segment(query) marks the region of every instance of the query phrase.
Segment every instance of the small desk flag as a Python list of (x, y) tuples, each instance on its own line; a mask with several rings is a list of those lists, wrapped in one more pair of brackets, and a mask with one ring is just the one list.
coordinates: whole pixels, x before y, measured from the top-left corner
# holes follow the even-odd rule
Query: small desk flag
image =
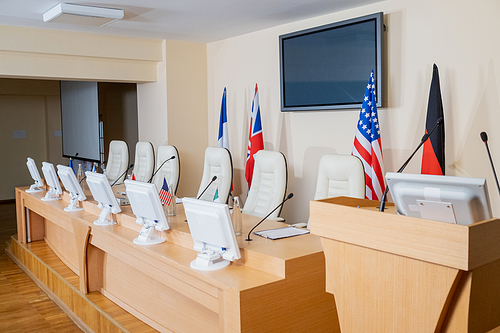
[(366, 198), (372, 200), (380, 200), (381, 197), (385, 190), (383, 174), (383, 160), (379, 120), (376, 105), (374, 74), (372, 69), (368, 84), (365, 93), (358, 120), (356, 133), (353, 146), (352, 155), (357, 156), (363, 163), (365, 172), (366, 194)]
[(217, 185), (216, 190), (214, 195), (213, 202), (221, 203), (220, 202), (218, 191), (218, 187)]
[(172, 196), (169, 190), (169, 188), (165, 178), (164, 177), (163, 185), (159, 193), (160, 201), (164, 204), (168, 206), (171, 202), (172, 200)]

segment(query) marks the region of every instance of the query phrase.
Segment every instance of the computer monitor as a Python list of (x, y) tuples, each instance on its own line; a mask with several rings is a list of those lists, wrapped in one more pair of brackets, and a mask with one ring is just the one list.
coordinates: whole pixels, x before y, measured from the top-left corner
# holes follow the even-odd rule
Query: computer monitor
[(106, 175), (89, 171), (85, 171), (87, 183), (94, 199), (98, 202), (98, 206), (101, 210), (98, 220), (94, 221), (94, 225), (112, 225), (117, 223), (113, 221), (112, 214), (116, 214), (122, 211), (118, 201), (113, 192)]
[(192, 261), (190, 266), (194, 269), (201, 270), (215, 270), (227, 267), (230, 262), (241, 258), (240, 252), (232, 224), (227, 204), (224, 204), (190, 198), (183, 198), (184, 209), (194, 243), (194, 249), (199, 252), (196, 259)]
[(131, 180), (125, 180), (126, 192), (133, 212), (136, 216), (136, 223), (143, 226), (137, 238), (132, 241), (136, 244), (143, 245), (149, 245), (162, 243), (166, 239), (152, 235), (154, 229), (161, 231), (169, 229), (168, 223), (160, 201), (158, 191), (154, 184)]
[(492, 217), (491, 208), (485, 179), (416, 174), (386, 173), (386, 180), (398, 213), (403, 215), (439, 221), (468, 225), (475, 222), (486, 220)]
[(31, 193), (44, 191), (44, 190), (40, 188), (45, 185), (44, 184), (40, 176), (39, 172), (33, 159), (29, 157), (27, 159), (27, 166), (29, 170), (31, 176), (35, 183), (31, 185), (29, 189), (26, 190), (27, 193)]
[(52, 163), (42, 162), (42, 171), (44, 175), (46, 182), (50, 187), (45, 196), (40, 199), (44, 201), (57, 200), (61, 199), (60, 195), (62, 194), (62, 189), (54, 167)]
[(86, 197), (75, 175), (73, 170), (69, 167), (64, 165), (58, 165), (57, 167), (59, 176), (65, 188), (69, 192), (70, 198), (71, 198), (69, 202), (68, 207), (64, 208), (65, 211), (79, 211), (84, 209), (77, 206), (78, 201), (82, 201), (86, 199)]

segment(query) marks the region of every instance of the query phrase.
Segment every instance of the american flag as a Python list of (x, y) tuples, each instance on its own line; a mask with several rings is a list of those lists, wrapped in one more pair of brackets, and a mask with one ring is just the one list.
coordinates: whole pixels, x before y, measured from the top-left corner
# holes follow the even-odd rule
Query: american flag
[(163, 185), (159, 193), (160, 201), (164, 204), (168, 206), (171, 202), (172, 200), (172, 196), (169, 190), (168, 185), (164, 177)]
[(259, 97), (258, 88), (256, 83), (255, 89), (255, 93), (254, 98), (252, 104), (252, 110), (250, 123), (249, 140), (247, 152), (246, 164), (245, 171), (245, 177), (247, 181), (248, 185), (248, 189), (250, 189), (253, 174), (254, 164), (254, 154), (260, 150), (264, 149), (263, 137), (262, 132), (262, 126), (260, 114)]
[(373, 69), (365, 93), (361, 109), (352, 151), (352, 155), (359, 157), (364, 166), (366, 186), (366, 198), (372, 200), (380, 200), (385, 188), (383, 173), (383, 160), (379, 121), (376, 104), (374, 77)]

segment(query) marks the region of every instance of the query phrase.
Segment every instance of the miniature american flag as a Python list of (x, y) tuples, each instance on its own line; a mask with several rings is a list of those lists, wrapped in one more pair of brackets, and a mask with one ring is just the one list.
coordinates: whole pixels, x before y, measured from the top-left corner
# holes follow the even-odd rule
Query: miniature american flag
[(159, 193), (159, 196), (162, 203), (168, 206), (171, 202), (172, 200), (172, 196), (169, 190), (168, 185), (165, 179), (164, 177), (164, 180), (163, 185)]

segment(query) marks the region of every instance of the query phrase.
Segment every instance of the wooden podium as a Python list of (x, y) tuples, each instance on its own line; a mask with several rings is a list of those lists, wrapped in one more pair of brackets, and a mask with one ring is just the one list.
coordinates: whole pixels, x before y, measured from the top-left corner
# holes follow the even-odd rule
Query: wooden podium
[(466, 226), (396, 215), (394, 206), (389, 207), (385, 213), (378, 212), (379, 202), (345, 197), (338, 197), (311, 202), (310, 220), (312, 233), (321, 236), (326, 261), (327, 291), (335, 296), (341, 332), (486, 332), (494, 329), (500, 325), (500, 220), (496, 218)]

